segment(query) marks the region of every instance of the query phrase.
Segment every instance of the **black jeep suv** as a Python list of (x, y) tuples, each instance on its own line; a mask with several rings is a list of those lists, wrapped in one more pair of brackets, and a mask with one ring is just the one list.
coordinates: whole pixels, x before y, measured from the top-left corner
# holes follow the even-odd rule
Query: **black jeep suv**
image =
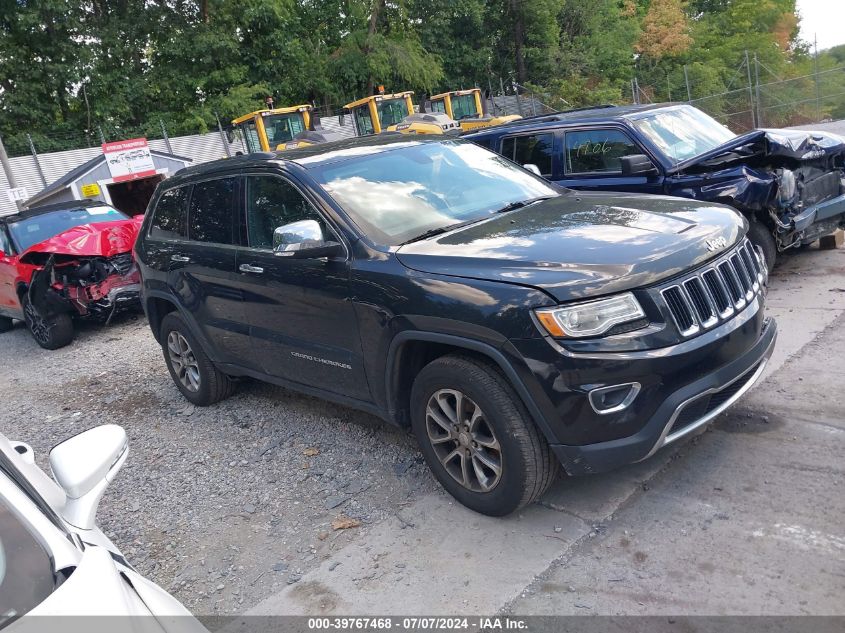
[(493, 152), (466, 141), (382, 136), (319, 145), (278, 154), (261, 153), (185, 169), (158, 186), (135, 248), (142, 276), (143, 304), (176, 387), (195, 405), (209, 405), (232, 394), (234, 376), (251, 376), (364, 409), (400, 426), (411, 426), (434, 476), (462, 503), (485, 514), (504, 515), (536, 499), (554, 479), (560, 463), (570, 475), (597, 472), (641, 459), (705, 424), (744, 393), (759, 377), (775, 343), (776, 325), (763, 315), (765, 268), (745, 237), (746, 221), (729, 207), (667, 197), (574, 192), (556, 187)]

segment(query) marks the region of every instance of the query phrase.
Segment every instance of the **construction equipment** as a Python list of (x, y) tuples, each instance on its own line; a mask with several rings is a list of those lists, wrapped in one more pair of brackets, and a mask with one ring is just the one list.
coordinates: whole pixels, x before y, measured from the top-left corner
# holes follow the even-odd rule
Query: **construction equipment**
[(442, 134), (452, 131), (459, 131), (458, 124), (441, 113), (416, 113), (411, 97), (414, 91), (406, 91), (387, 95), (382, 93), (362, 98), (345, 105), (346, 110), (350, 110), (357, 136), (364, 136), (386, 132), (398, 132), (408, 134)]
[(472, 89), (451, 91), (432, 96), (429, 101), (432, 112), (439, 112), (456, 121), (463, 132), (471, 131), (506, 123), (523, 118), (518, 115), (491, 116), (485, 110), (480, 88)]
[[(336, 135), (322, 130), (319, 125), (318, 118), (312, 105), (298, 105), (288, 107), (263, 109), (242, 116), (232, 121), (232, 125), (241, 130), (248, 153), (264, 151), (277, 151), (335, 140)], [(272, 100), (268, 100), (268, 105), (272, 105)]]

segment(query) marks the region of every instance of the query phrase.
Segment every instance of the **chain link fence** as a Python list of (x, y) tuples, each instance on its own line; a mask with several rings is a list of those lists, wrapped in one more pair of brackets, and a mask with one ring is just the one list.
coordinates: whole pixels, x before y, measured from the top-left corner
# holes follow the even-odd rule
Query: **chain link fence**
[(696, 86), (688, 81), (682, 85), (673, 85), (668, 77), (665, 85), (640, 86), (636, 80), (632, 81), (631, 96), (634, 103), (645, 103), (663, 101), (685, 101), (711, 115), (738, 134), (757, 128), (778, 128), (798, 126), (845, 118), (845, 66), (821, 70), (807, 75), (780, 80), (755, 58), (740, 66), (727, 91), (696, 97)]

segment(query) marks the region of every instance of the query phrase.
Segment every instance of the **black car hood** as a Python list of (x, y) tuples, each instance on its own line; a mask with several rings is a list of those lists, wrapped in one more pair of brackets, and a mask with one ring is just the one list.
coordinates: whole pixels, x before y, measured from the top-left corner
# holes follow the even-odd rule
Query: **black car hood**
[(601, 295), (653, 284), (713, 258), (740, 240), (746, 229), (741, 215), (728, 207), (671, 197), (577, 192), (544, 201), (439, 236), (399, 247), (396, 256), (406, 267), (423, 272), (520, 284), (542, 289), (560, 301)]
[(800, 162), (810, 161), (838, 153), (845, 153), (845, 138), (830, 133), (800, 130), (770, 129), (760, 129), (738, 136), (707, 152), (681, 162), (669, 169), (667, 173), (678, 173), (693, 167), (713, 169), (735, 162), (743, 162), (758, 158), (781, 159)]

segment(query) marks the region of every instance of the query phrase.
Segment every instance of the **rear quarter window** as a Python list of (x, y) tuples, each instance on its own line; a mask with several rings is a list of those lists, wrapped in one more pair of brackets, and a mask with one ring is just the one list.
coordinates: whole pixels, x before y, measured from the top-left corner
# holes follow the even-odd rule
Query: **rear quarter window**
[(189, 187), (179, 187), (165, 191), (159, 199), (154, 210), (149, 233), (150, 237), (166, 239), (185, 239), (187, 235), (187, 206), (189, 194)]

